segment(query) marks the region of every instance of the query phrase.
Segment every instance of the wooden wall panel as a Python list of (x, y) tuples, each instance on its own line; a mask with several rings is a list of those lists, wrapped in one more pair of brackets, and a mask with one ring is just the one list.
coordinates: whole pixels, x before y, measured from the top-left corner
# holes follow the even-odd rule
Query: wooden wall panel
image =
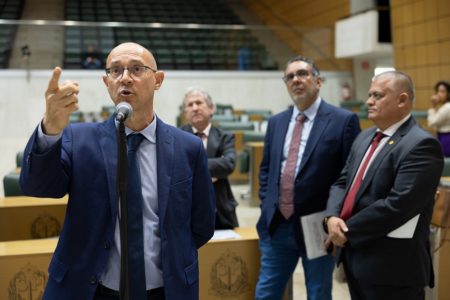
[(416, 86), (416, 102), (415, 109), (420, 109), (427, 110), (430, 106), (430, 98), (434, 91), (434, 86), (437, 81), (442, 80), (450, 80), (450, 1), (446, 0), (391, 0), (391, 10), (393, 42), (395, 57), (395, 65), (396, 69), (405, 71), (412, 76)]
[(449, 1), (441, 0), (439, 1), (438, 2), (438, 14), (439, 18), (440, 16), (445, 17), (450, 15), (450, 3)]
[(438, 6), (437, 4), (438, 0), (427, 0), (424, 8), (425, 16), (425, 20), (430, 20), (436, 18), (438, 13)]
[(438, 21), (433, 19), (434, 20), (427, 20), (424, 24), (426, 36), (425, 38), (425, 42), (435, 42), (439, 40), (438, 23)]
[(291, 30), (273, 30), (280, 38), (284, 42), (295, 52), (308, 57), (314, 59), (321, 70), (333, 70), (352, 71), (352, 64), (350, 59), (342, 59), (338, 60), (334, 58), (334, 25), (336, 21), (349, 15), (350, 11), (350, 0), (338, 0), (334, 1), (320, 0), (313, 1), (305, 0), (299, 0), (295, 1), (287, 0), (263, 0), (259, 1), (247, 0), (243, 0), (244, 4), (254, 13), (267, 25), (287, 26)]

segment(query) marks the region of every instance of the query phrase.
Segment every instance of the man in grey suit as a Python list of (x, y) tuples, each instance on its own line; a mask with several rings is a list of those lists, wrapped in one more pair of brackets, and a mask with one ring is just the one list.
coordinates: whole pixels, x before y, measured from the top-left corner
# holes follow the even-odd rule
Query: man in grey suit
[(374, 77), (369, 92), (369, 97), (366, 102), (368, 106), (368, 117), (376, 126), (361, 133), (354, 142), (348, 160), (337, 182), (331, 187), (324, 224), (330, 234), (326, 244), (327, 248), (332, 242), (337, 247), (337, 261), (343, 263), (347, 278), (352, 299), (424, 299), (424, 286), (433, 286), (434, 278), (431, 260), (429, 240), (429, 226), (432, 214), (435, 194), (443, 166), (443, 155), (438, 141), (417, 125), (411, 114), (415, 95), (413, 83), (410, 77), (404, 73), (396, 71), (388, 71)]
[(183, 106), (186, 119), (189, 124), (183, 126), (181, 129), (195, 134), (201, 138), (205, 147), (208, 159), (208, 167), (213, 183), (216, 199), (216, 218), (215, 229), (231, 229), (238, 226), (238, 222), (235, 209), (237, 205), (231, 189), (228, 177), (233, 171), (235, 167), (236, 156), (235, 145), (235, 139), (233, 134), (212, 126), (211, 120), (214, 110), (214, 104), (211, 97), (207, 91), (198, 87), (191, 87), (186, 92), (183, 101)]

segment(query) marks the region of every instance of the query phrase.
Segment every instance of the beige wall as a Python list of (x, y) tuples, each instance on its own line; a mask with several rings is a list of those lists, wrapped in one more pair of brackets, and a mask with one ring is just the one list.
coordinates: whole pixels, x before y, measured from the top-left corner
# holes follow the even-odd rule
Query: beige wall
[(430, 105), (430, 97), (433, 92), (433, 88), (435, 83), (440, 80), (450, 80), (450, 1), (446, 0), (391, 0), (391, 12), (394, 52), (395, 54), (395, 65), (396, 69), (404, 71), (412, 76), (415, 82), (417, 95), (415, 109), (420, 110), (427, 109)]
[(350, 0), (336, 0), (334, 1), (322, 0), (311, 1), (307, 0), (299, 0), (295, 1), (287, 0), (268, 0), (262, 1), (244, 0), (245, 5), (258, 16), (266, 25), (273, 26), (294, 26), (295, 31), (286, 29), (274, 30), (281, 40), (287, 44), (297, 53), (315, 60), (320, 70), (335, 70), (352, 71), (352, 65), (351, 60), (347, 59), (334, 59), (334, 24), (339, 19), (348, 16), (350, 11)]

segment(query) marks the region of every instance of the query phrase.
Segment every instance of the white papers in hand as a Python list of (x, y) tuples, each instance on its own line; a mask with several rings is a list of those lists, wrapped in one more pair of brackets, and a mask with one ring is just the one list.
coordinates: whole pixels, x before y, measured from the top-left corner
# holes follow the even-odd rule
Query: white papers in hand
[(233, 239), (237, 239), (241, 237), (239, 234), (234, 231), (230, 229), (226, 229), (228, 230), (215, 230), (214, 233), (213, 238), (212, 236), (211, 240), (224, 240)]
[(325, 211), (315, 213), (300, 217), (301, 224), (303, 231), (304, 239), (306, 248), (306, 252), (308, 259), (312, 259), (317, 258), (323, 256), (327, 254), (326, 250), (324, 247), (324, 242), (327, 238), (327, 234), (323, 230), (322, 222), (325, 216)]
[(413, 237), (418, 221), (420, 214), (419, 214), (414, 217), (401, 226), (387, 234), (388, 237), (394, 238), (409, 239)]

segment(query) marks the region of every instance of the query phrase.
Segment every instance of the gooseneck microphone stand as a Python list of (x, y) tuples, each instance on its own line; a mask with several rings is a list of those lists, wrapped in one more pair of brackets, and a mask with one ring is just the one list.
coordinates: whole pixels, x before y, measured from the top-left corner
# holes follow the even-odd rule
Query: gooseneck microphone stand
[(121, 245), (120, 291), (120, 300), (129, 300), (129, 274), (128, 257), (127, 214), (127, 195), (128, 173), (127, 143), (125, 131), (124, 120), (119, 118), (119, 121), (117, 130), (118, 162), (117, 175), (118, 199), (120, 207), (119, 214), (120, 239)]

